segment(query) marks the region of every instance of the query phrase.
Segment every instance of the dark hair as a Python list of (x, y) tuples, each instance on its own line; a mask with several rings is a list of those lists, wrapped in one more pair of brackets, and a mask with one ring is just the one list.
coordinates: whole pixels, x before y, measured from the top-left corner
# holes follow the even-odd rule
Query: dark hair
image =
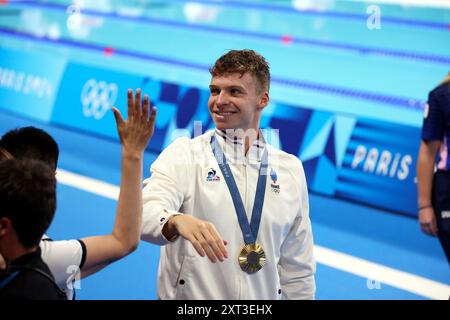
[(252, 50), (231, 50), (220, 57), (209, 70), (212, 76), (220, 76), (232, 73), (238, 73), (242, 76), (248, 72), (257, 80), (257, 89), (259, 92), (264, 91), (269, 91), (270, 85), (270, 71), (268, 62), (259, 54)]
[(8, 151), (17, 159), (29, 158), (43, 161), (54, 169), (56, 169), (59, 155), (59, 149), (55, 140), (46, 132), (44, 130), (29, 126), (29, 127), (18, 128), (5, 133), (0, 140), (0, 146)]
[(30, 159), (25, 159), (21, 160), (6, 160), (0, 161), (0, 218), (5, 217), (10, 220), (14, 229), (17, 233), (19, 242), (26, 248), (30, 248), (37, 245), (53, 219), (56, 207), (56, 182), (55, 171), (43, 162)]

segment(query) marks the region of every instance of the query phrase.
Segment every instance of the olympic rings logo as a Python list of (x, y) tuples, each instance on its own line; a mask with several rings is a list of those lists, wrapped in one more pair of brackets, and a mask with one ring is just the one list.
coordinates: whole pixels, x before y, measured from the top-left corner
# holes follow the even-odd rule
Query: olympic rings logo
[(101, 119), (116, 101), (118, 92), (118, 86), (114, 83), (109, 84), (104, 81), (98, 81), (91, 78), (85, 84), (82, 90), (81, 95), (81, 101), (83, 108), (83, 113), (85, 117), (93, 117), (98, 120)]

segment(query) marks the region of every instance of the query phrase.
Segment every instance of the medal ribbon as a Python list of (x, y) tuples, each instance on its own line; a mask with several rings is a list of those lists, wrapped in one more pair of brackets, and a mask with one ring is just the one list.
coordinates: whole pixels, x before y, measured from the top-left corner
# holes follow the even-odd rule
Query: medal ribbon
[(244, 239), (245, 244), (255, 244), (260, 224), (265, 193), (267, 177), (268, 157), (267, 147), (264, 149), (262, 157), (254, 202), (251, 219), (251, 223), (249, 224), (243, 202), (238, 189), (234, 178), (223, 151), (214, 135), (211, 137), (211, 144), (212, 150), (224, 177), (231, 195), (239, 223)]

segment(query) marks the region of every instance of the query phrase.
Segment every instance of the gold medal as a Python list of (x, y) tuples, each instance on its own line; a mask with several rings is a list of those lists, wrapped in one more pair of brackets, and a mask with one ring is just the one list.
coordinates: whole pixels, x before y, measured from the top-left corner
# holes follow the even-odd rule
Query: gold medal
[(240, 266), (243, 271), (249, 274), (252, 274), (258, 271), (263, 267), (266, 262), (266, 256), (264, 251), (262, 247), (258, 244), (246, 244), (242, 249), (239, 255), (238, 260)]

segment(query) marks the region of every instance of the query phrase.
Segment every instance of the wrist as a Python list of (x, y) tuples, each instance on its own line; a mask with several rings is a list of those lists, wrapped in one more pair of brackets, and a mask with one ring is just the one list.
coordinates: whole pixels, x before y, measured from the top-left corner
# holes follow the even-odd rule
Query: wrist
[(432, 208), (432, 205), (430, 204), (426, 204), (428, 205), (419, 205), (419, 211), (429, 208)]
[(131, 151), (124, 148), (122, 148), (122, 156), (124, 159), (138, 161), (142, 160), (142, 152), (135, 151)]
[(179, 215), (174, 215), (170, 217), (169, 218), (168, 220), (163, 227), (162, 232), (162, 233), (167, 240), (170, 241), (174, 241), (179, 235), (175, 222), (176, 218)]

